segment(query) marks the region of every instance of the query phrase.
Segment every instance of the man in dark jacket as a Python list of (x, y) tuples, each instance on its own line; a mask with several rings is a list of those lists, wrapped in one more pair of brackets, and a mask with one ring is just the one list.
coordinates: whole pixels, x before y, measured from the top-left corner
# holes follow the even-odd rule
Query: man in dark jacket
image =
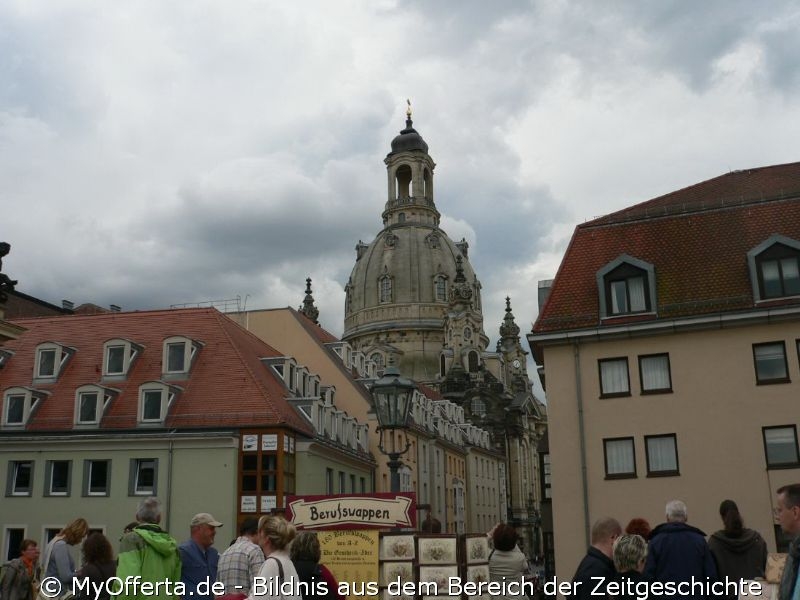
[(614, 581), (616, 577), (616, 572), (612, 558), (614, 541), (622, 534), (622, 529), (618, 521), (613, 518), (608, 517), (600, 519), (594, 523), (591, 533), (591, 545), (578, 567), (573, 578), (574, 600), (600, 600), (599, 596), (591, 593), (596, 587), (598, 591), (605, 589), (607, 583)]
[(800, 597), (800, 483), (783, 486), (778, 489), (775, 515), (783, 531), (793, 537), (789, 547), (788, 554), (779, 590), (779, 600), (788, 600)]
[(705, 538), (707, 534), (687, 523), (687, 507), (681, 500), (673, 500), (666, 504), (666, 522), (655, 528), (650, 535), (650, 544), (644, 573), (646, 580), (664, 582), (691, 582), (693, 579), (704, 584), (708, 581), (713, 582), (717, 580), (717, 573), (714, 560)]

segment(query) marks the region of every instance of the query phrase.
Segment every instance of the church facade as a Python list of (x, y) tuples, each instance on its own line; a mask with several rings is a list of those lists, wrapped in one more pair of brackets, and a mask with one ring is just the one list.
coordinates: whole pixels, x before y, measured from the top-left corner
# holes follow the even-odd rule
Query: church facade
[(440, 227), (440, 215), (434, 200), (434, 162), (421, 135), (414, 128), (409, 111), (405, 128), (391, 141), (391, 150), (384, 160), (387, 170), (387, 197), (382, 216), (383, 227), (369, 244), (359, 241), (356, 247), (356, 262), (346, 286), (344, 341), (380, 366), (393, 360), (403, 375), (432, 388), (463, 411), (465, 425), (478, 426), (490, 433), (492, 449), (506, 457), (499, 476), (501, 502), (505, 503), (505, 519), (520, 528), (529, 555), (540, 553), (539, 526), (541, 491), (537, 444), (546, 431), (546, 407), (534, 396), (526, 365), (527, 353), (523, 348), (509, 298), (495, 350), (489, 350), (489, 337), (485, 332), (481, 298), (482, 286), (469, 260), (467, 240), (453, 241)]

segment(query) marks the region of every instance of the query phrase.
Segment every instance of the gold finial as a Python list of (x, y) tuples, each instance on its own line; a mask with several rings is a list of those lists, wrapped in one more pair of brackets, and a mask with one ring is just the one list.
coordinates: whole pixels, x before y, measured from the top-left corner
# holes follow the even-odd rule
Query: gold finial
[(410, 119), (412, 115), (411, 104), (411, 103), (410, 99), (407, 99), (407, 111), (406, 113), (408, 118)]

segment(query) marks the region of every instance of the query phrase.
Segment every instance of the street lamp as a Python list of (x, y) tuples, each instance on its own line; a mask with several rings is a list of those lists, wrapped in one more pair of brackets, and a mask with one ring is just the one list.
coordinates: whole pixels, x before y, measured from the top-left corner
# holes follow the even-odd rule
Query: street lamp
[[(416, 384), (411, 380), (401, 376), (398, 368), (390, 362), (381, 378), (373, 384), (372, 389), (375, 410), (379, 425), (379, 448), (381, 452), (389, 457), (388, 464), (391, 476), (391, 492), (400, 492), (400, 480), (399, 469), (402, 464), (398, 457), (409, 449), (410, 442), (406, 433), (411, 409), (413, 393), (417, 388)], [(405, 438), (405, 447), (400, 450), (395, 430), (402, 431)], [(387, 450), (384, 435), (387, 431), (391, 442)]]

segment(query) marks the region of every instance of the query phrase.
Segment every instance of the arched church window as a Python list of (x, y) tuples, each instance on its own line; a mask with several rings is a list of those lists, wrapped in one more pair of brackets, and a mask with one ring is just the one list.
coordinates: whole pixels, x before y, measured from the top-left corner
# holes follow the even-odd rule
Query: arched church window
[(406, 217), (405, 213), (401, 212), (398, 215), (398, 221), (399, 223), (403, 223), (406, 221)]
[(412, 178), (412, 173), (411, 168), (407, 165), (401, 165), (396, 172), (396, 183), (397, 197), (398, 199), (410, 197), (410, 190)]
[(392, 302), (392, 281), (390, 276), (386, 275), (379, 279), (379, 301), (383, 303)]
[(345, 313), (348, 314), (351, 312), (352, 294), (352, 287), (348, 283), (345, 290), (346, 294), (345, 303)]
[(447, 302), (447, 283), (445, 277), (442, 275), (438, 275), (434, 278), (434, 282), (435, 300), (438, 302)]
[(445, 355), (443, 354), (441, 355), (440, 356), (440, 373), (441, 377), (445, 377), (446, 373), (446, 362)]
[(429, 169), (425, 169), (423, 175), (423, 194), (425, 198), (430, 199), (430, 174), (428, 170)]
[(470, 351), (468, 354), (468, 370), (470, 373), (474, 373), (478, 372), (479, 368), (479, 359), (477, 351)]

